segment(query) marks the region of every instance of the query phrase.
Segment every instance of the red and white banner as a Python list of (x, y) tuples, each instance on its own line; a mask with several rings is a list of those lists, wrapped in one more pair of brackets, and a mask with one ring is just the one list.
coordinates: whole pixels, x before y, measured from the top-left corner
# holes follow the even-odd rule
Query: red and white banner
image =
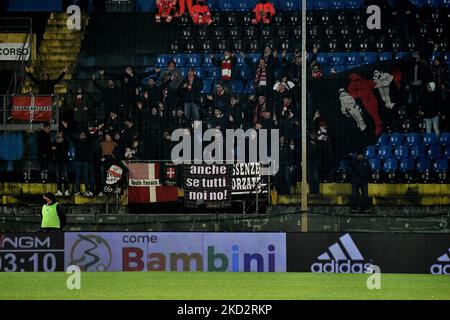
[(50, 121), (53, 119), (52, 106), (52, 96), (14, 96), (13, 99), (12, 115), (12, 119), (16, 120), (31, 121)]
[[(178, 197), (178, 190), (176, 186), (167, 186), (160, 183), (160, 163), (129, 163), (127, 166), (129, 170), (128, 198), (128, 202), (136, 204), (177, 201)], [(173, 172), (166, 172), (166, 176), (171, 176)], [(173, 170), (173, 166), (166, 170)]]

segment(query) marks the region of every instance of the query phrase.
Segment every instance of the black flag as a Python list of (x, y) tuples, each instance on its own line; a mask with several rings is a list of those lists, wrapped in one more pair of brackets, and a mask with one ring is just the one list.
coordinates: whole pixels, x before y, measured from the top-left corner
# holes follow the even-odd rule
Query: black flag
[(309, 86), (314, 110), (319, 110), (321, 115), (327, 121), (329, 134), (333, 142), (335, 153), (339, 156), (343, 156), (351, 152), (361, 150), (365, 147), (375, 143), (379, 135), (390, 127), (392, 128), (392, 122), (398, 115), (398, 109), (404, 102), (401, 88), (404, 78), (403, 61), (386, 62), (359, 68), (317, 79), (310, 79)]

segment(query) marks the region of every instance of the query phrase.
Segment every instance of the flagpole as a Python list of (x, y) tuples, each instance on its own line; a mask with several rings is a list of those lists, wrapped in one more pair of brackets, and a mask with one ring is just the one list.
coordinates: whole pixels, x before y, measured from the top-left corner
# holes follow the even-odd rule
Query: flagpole
[(302, 0), (302, 66), (301, 89), (301, 160), (302, 175), (301, 190), (301, 232), (308, 232), (308, 215), (307, 211), (308, 207), (308, 194), (307, 171), (307, 100), (307, 59), (306, 36), (306, 14), (307, 0)]

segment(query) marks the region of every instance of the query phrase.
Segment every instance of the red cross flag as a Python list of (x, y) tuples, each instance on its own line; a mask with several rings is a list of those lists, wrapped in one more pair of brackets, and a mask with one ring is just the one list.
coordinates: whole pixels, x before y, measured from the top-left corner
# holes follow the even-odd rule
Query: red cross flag
[(176, 186), (169, 186), (161, 185), (160, 180), (160, 163), (129, 163), (127, 166), (129, 170), (128, 201), (130, 203), (139, 204), (161, 202), (170, 202), (178, 200), (178, 190)]
[(20, 120), (32, 122), (33, 121), (51, 121), (53, 117), (52, 110), (52, 96), (14, 96), (13, 99), (12, 115), (12, 119), (16, 120)]

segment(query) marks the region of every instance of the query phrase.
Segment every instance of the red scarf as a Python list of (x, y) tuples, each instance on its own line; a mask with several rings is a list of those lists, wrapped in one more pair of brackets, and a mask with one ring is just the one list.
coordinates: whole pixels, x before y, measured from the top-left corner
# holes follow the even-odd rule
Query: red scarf
[(266, 68), (264, 67), (258, 67), (257, 72), (256, 70), (255, 83), (256, 83), (260, 86), (266, 86), (267, 84), (267, 77)]

